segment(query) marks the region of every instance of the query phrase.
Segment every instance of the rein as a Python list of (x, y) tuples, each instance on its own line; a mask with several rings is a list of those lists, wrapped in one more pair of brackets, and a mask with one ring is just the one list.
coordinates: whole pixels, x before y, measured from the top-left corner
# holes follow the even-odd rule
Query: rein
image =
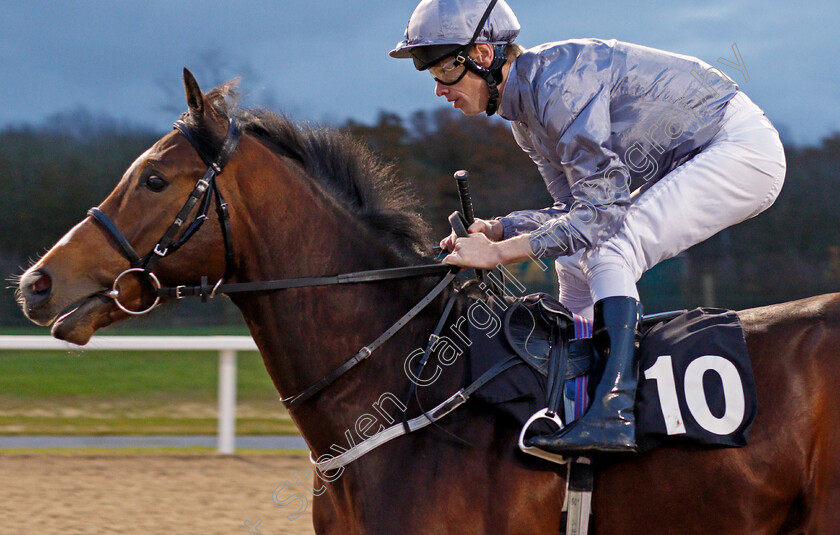
[(206, 282), (207, 278), (202, 276), (203, 284), (192, 286), (181, 285), (174, 287), (161, 287), (155, 293), (160, 297), (183, 299), (189, 297), (213, 298), (215, 293), (222, 293), (226, 294), (248, 292), (269, 291), (285, 289), (371, 282), (425, 276), (448, 273), (458, 268), (445, 264), (426, 264), (422, 265), (346, 273), (329, 276), (296, 278), (238, 283), (219, 284), (210, 287)]
[(355, 366), (369, 357), (374, 351), (395, 334), (428, 305), (454, 280), (457, 272), (451, 271), (419, 302), (402, 317), (370, 344), (358, 351), (355, 355), (314, 383), (296, 395), (280, 400), (289, 409), (293, 409), (328, 386)]

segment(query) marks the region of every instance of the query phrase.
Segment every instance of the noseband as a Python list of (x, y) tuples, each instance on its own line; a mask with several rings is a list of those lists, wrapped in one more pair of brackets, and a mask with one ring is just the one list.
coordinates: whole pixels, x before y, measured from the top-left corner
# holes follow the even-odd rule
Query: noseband
[[(213, 159), (207, 158), (202, 147), (196, 140), (183, 120), (177, 120), (173, 127), (184, 135), (208, 167), (204, 174), (197, 182), (191, 194), (173, 221), (151, 251), (141, 258), (127, 239), (110, 218), (97, 207), (91, 208), (88, 212), (118, 244), (124, 257), (130, 262), (131, 267), (116, 278), (111, 291), (107, 293), (121, 310), (132, 315), (141, 315), (149, 312), (159, 304), (161, 296), (161, 285), (152, 271), (159, 260), (179, 249), (197, 232), (206, 219), (212, 197), (215, 193), (217, 211), (225, 246), (225, 259), (226, 265), (224, 277), (217, 282), (210, 294), (211, 298), (225, 279), (229, 279), (233, 273), (234, 252), (228, 207), (216, 183), (216, 179), (229, 161), (238, 145), (242, 133), (232, 117), (228, 130), (218, 155)], [(156, 291), (156, 299), (152, 305), (142, 311), (132, 311), (120, 302), (118, 285), (121, 278), (125, 275), (133, 272), (145, 274)], [(175, 238), (198, 202), (202, 203), (198, 213), (183, 235), (175, 242)]]

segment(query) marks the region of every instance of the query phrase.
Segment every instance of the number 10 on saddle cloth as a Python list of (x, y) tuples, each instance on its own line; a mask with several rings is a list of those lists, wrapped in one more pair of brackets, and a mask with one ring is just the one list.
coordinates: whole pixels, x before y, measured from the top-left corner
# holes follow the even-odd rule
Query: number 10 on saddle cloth
[[(743, 333), (737, 316), (733, 311), (698, 307), (665, 322), (644, 326), (637, 356), (639, 363), (639, 387), (636, 398), (637, 442), (641, 451), (676, 443), (718, 447), (737, 447), (746, 445), (757, 408), (754, 379)], [(563, 406), (560, 412), (566, 425), (583, 414), (588, 403), (589, 385), (597, 384), (597, 366), (593, 357), (590, 322), (565, 310), (556, 300), (543, 293), (517, 298), (494, 298), (472, 304), (468, 310), (470, 345), (470, 367), (473, 380), (501, 361), (516, 353), (524, 363), (506, 370), (476, 392), (474, 396), (523, 425), (537, 411), (547, 406), (551, 350), (558, 344), (567, 344), (566, 359), (558, 373), (563, 373)], [(533, 433), (550, 433), (556, 430), (550, 422), (537, 420), (529, 431)]]

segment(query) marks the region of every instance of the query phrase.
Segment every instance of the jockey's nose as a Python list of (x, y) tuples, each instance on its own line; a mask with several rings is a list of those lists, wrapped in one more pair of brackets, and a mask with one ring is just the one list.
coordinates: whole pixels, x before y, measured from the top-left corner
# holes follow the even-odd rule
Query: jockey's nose
[(435, 84), (435, 95), (439, 97), (444, 95), (444, 94), (448, 93), (448, 87), (436, 81)]
[(40, 271), (33, 271), (25, 274), (21, 279), (19, 285), (20, 292), (26, 304), (29, 308), (39, 305), (46, 301), (50, 298), (52, 289), (52, 280), (48, 273)]

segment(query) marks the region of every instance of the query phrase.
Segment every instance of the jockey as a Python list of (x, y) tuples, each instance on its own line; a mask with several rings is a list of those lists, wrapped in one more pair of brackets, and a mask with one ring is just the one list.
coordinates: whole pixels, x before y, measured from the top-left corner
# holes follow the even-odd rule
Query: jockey
[[(451, 235), (441, 241), (441, 247), (451, 252), (443, 262), (484, 269), (535, 258), (556, 258), (560, 301), (575, 313), (594, 319), (594, 344), (604, 370), (588, 412), (578, 421), (549, 437), (534, 437), (529, 445), (560, 454), (635, 451), (634, 401), (639, 372), (634, 357), (637, 327), (641, 312), (636, 283), (646, 270), (726, 228), (767, 210), (779, 194), (785, 175), (785, 156), (777, 133), (762, 111), (719, 70), (695, 58), (613, 40), (579, 39), (549, 43), (527, 50), (513, 43), (521, 27), (505, 0), (422, 0), (409, 20), (404, 39), (389, 54), (396, 58), (412, 58), (418, 71), (428, 70), (436, 80), (435, 92), (465, 114), (496, 113), (510, 122), (515, 140), (536, 164), (555, 203), (548, 208), (518, 211), (492, 220), (475, 219), (466, 238)], [(643, 184), (631, 196), (630, 180)]]

